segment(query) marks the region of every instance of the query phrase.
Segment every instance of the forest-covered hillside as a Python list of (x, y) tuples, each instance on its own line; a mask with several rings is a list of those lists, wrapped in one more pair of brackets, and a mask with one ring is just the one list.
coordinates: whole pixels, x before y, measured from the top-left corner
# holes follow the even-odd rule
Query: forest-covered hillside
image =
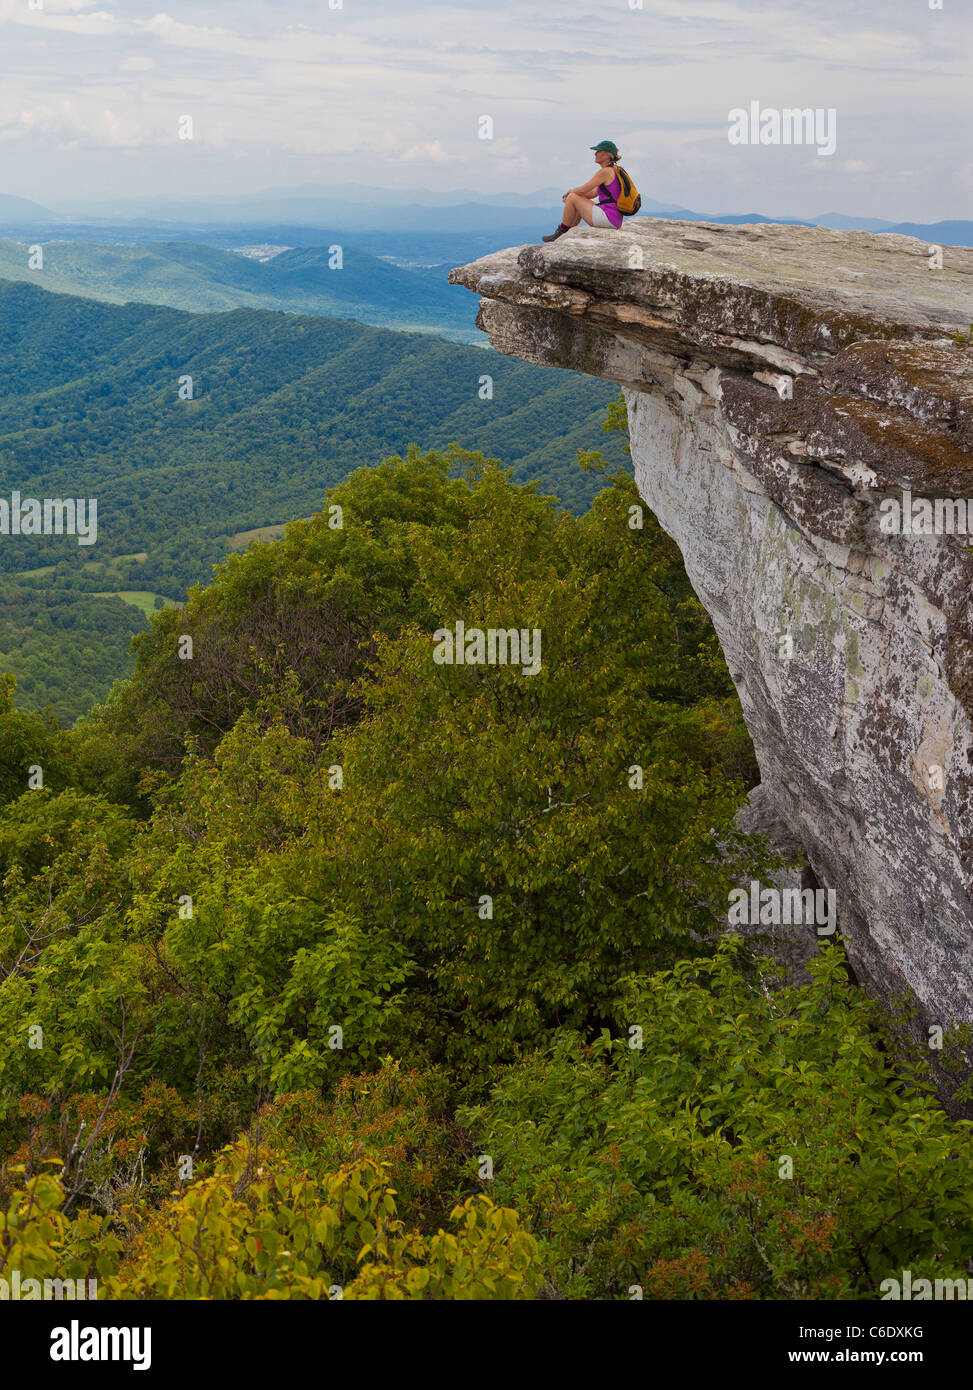
[(0, 398), (0, 497), (95, 497), (98, 501), (98, 543), (85, 548), (69, 537), (0, 536), (0, 666), (18, 675), (18, 702), (27, 709), (49, 706), (66, 723), (106, 696), (114, 679), (130, 670), (125, 634), (145, 629), (145, 611), (182, 598), (191, 584), (209, 579), (213, 564), (254, 532), (317, 512), (327, 488), (363, 464), (416, 446), (442, 447), (457, 439), (510, 465), (518, 479), (533, 480), (575, 512), (588, 507), (598, 484), (576, 466), (578, 450), (602, 449), (612, 461), (624, 461), (623, 449), (600, 429), (610, 388), (590, 378), (533, 366), (431, 336), (403, 335), (343, 320), (250, 310), (201, 315), (141, 305), (117, 307), (10, 283), (0, 285), (0, 340), (5, 388)]
[[(469, 454), (412, 452), (336, 484), (324, 512), (289, 529), (283, 540), (231, 558), (182, 611), (161, 611), (138, 642), (137, 670), (104, 707), (66, 733), (0, 700), (0, 1275), (98, 1279), (101, 1298), (874, 1300), (886, 1278), (964, 1278), (971, 1230), (971, 1127), (943, 1113), (925, 1055), (852, 984), (839, 943), (822, 939), (810, 984), (789, 983), (723, 930), (730, 887), (771, 864), (765, 847), (735, 831), (732, 818), (756, 772), (739, 707), (713, 634), (674, 549), (623, 472), (576, 518)], [(538, 667), (436, 657), (457, 626), (531, 633)], [(949, 1090), (950, 1036), (938, 1081)]]
[[(466, 343), (483, 337), (475, 328), (468, 293), (447, 283), (447, 267), (402, 266), (346, 242), (347, 238), (337, 231), (330, 240), (315, 246), (296, 244), (267, 260), (249, 257), (215, 246), (184, 240), (165, 241), (163, 233), (153, 244), (101, 244), (63, 239), (30, 243), (0, 241), (0, 281), (27, 282), (51, 292), (77, 295), (114, 304), (141, 302), (205, 313), (247, 307), (334, 316), (401, 330), (431, 332)], [(43, 250), (43, 268), (31, 268), (31, 249), (40, 244)], [(254, 241), (253, 230), (240, 234)], [(382, 245), (396, 244), (387, 235)]]

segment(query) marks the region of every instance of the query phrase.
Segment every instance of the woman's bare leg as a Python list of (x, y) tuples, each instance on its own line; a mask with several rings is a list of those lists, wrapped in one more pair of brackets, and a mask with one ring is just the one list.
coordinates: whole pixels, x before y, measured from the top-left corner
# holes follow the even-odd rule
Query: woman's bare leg
[(572, 192), (565, 201), (562, 216), (562, 224), (570, 228), (576, 226), (582, 220), (591, 225), (593, 224), (592, 210), (595, 205), (592, 200)]
[(592, 211), (595, 205), (592, 201), (578, 194), (572, 192), (564, 200), (561, 225), (555, 232), (542, 238), (543, 242), (551, 242), (556, 240), (570, 229), (578, 225), (581, 220), (593, 225)]

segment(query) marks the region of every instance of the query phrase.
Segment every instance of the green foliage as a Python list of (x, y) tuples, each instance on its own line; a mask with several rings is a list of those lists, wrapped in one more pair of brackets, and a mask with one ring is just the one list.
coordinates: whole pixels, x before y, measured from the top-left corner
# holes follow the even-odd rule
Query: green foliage
[[(602, 425), (602, 431), (608, 434), (615, 432), (628, 436), (628, 419), (627, 408), (623, 393), (620, 393), (617, 399), (608, 404), (605, 420)], [(626, 443), (626, 453), (631, 451)]]
[[(330, 526), (330, 511), (290, 526), (279, 542), (227, 558), (211, 587), (194, 589), (184, 610), (163, 612), (134, 644), (137, 660), (134, 681), (116, 691), (103, 716), (92, 716), (90, 737), (107, 737), (124, 747), (130, 763), (176, 771), (181, 766), (190, 736), (209, 753), (245, 711), (281, 719), (317, 753), (335, 728), (359, 717), (362, 699), (354, 686), (364, 673), (374, 631), (396, 633), (408, 622), (432, 623), (433, 614), (418, 579), (418, 563), (411, 546), (412, 526), (462, 520), (470, 506), (467, 482), (449, 475), (476, 456), (455, 448), (444, 454), (422, 455), (412, 449), (407, 460), (391, 459), (375, 468), (361, 470), (329, 492), (329, 505), (343, 508), (341, 529)], [(181, 635), (193, 638), (192, 660), (180, 657)]]
[[(179, 614), (162, 610), (138, 642), (135, 674), (69, 733), (12, 708), (10, 681), (0, 687), (0, 1200), (8, 1255), (37, 1270), (96, 1269), (110, 1297), (279, 1297), (426, 1298), (626, 1297), (635, 1283), (651, 1297), (870, 1298), (889, 1273), (954, 1270), (970, 1239), (970, 1126), (947, 1120), (920, 1065), (849, 984), (838, 949), (824, 949), (812, 987), (777, 989), (738, 946), (717, 949), (730, 884), (771, 865), (764, 848), (733, 830), (733, 815), (757, 774), (738, 705), (711, 628), (670, 541), (650, 515), (629, 526), (638, 493), (620, 471), (579, 519), (483, 458), (458, 448), (389, 459), (332, 487), (341, 529), (325, 513), (289, 527), (283, 540), (230, 558)], [(459, 620), (469, 628), (540, 631), (539, 664), (440, 664), (433, 655)], [(968, 1038), (949, 1030), (951, 1086), (960, 1087)], [(488, 1201), (477, 1173), (482, 1152), (497, 1164)], [(44, 790), (26, 790), (27, 767), (44, 765)]]
[[(486, 470), (473, 493), (465, 545), (451, 525), (412, 537), (425, 589), (442, 624), (541, 630), (544, 644), (541, 672), (531, 677), (509, 667), (435, 665), (430, 635), (415, 627), (379, 644), (361, 721), (336, 736), (331, 757), (344, 768), (344, 790), (322, 801), (304, 874), (321, 896), (339, 891), (374, 932), (393, 931), (410, 946), (419, 970), (412, 1024), (435, 1055), (481, 1072), (558, 1022), (580, 1024), (605, 1015), (619, 971), (671, 962), (716, 921), (729, 884), (727, 860), (719, 848), (742, 794), (732, 753), (738, 713), (725, 678), (713, 665), (708, 625), (684, 581), (675, 551), (657, 527), (634, 533), (625, 528), (632, 485), (619, 479), (586, 521), (575, 523)], [(644, 767), (646, 786), (633, 790), (631, 768)], [(458, 1032), (448, 1021), (468, 1012), (468, 1027)]]
[(548, 1292), (559, 1297), (628, 1298), (634, 1284), (652, 1298), (877, 1298), (881, 1281), (911, 1267), (915, 1276), (963, 1275), (973, 1228), (970, 1195), (973, 1165), (972, 1125), (946, 1119), (927, 1082), (905, 1082), (892, 1066), (872, 1009), (848, 981), (839, 947), (823, 950), (809, 986), (768, 991), (763, 967), (753, 974), (742, 968), (739, 943), (728, 942), (713, 960), (682, 961), (674, 970), (630, 981), (616, 1013), (616, 1036), (592, 1043), (562, 1031), (548, 1050), (502, 1077), (488, 1103), (462, 1113), (496, 1161), (494, 1196), (515, 1206), (545, 1248)]
[(539, 1283), (536, 1241), (520, 1229), (516, 1213), (495, 1206), (484, 1196), (469, 1199), (451, 1212), (456, 1234), (439, 1231), (429, 1239), (408, 1228), (398, 1215), (395, 1195), (382, 1165), (366, 1158), (319, 1179), (294, 1169), (276, 1153), (239, 1142), (221, 1156), (214, 1176), (196, 1181), (172, 1203), (162, 1205), (132, 1243), (124, 1268), (105, 1285), (109, 1298), (421, 1299), (442, 1300), (529, 1298)]
[(132, 636), (148, 626), (137, 609), (115, 597), (95, 597), (66, 586), (42, 588), (47, 579), (38, 575), (33, 587), (0, 579), (0, 669), (18, 673), (17, 702), (20, 707), (34, 711), (46, 709), (63, 725), (68, 725), (82, 712), (103, 701), (115, 676), (129, 671)]
[(14, 710), (13, 703), (15, 681), (11, 675), (0, 675), (0, 807), (17, 798), (28, 789), (30, 767), (41, 767), (54, 786), (63, 779), (60, 763), (61, 741), (58, 736), (56, 724), (47, 717)]
[(325, 1100), (317, 1090), (283, 1094), (261, 1109), (257, 1127), (262, 1142), (291, 1156), (314, 1176), (320, 1176), (364, 1156), (384, 1165), (398, 1195), (400, 1209), (408, 1211), (410, 1221), (425, 1234), (434, 1234), (445, 1215), (469, 1193), (473, 1153), (472, 1139), (452, 1118), (453, 1084), (445, 1071), (408, 1069), (387, 1056), (375, 1071), (342, 1077)]
[[(109, 1273), (115, 1266), (122, 1242), (108, 1230), (105, 1219), (84, 1211), (71, 1220), (60, 1210), (65, 1196), (64, 1187), (53, 1163), (47, 1169), (27, 1179), (12, 1195), (5, 1210), (0, 1209), (0, 1277), (10, 1282), (16, 1271), (19, 1275), (22, 1287), (26, 1280), (53, 1281), (96, 1279)], [(39, 1287), (34, 1297), (42, 1296)]]
[[(556, 1023), (587, 1024), (605, 1016), (619, 971), (671, 962), (719, 919), (731, 878), (732, 816), (753, 770), (739, 712), (707, 621), (685, 579), (677, 552), (652, 519), (642, 532), (627, 528), (632, 483), (619, 476), (587, 518), (577, 522), (476, 456), (409, 455), (356, 475), (330, 496), (345, 514), (340, 532), (320, 518), (291, 528), (282, 543), (232, 559), (176, 623), (164, 614), (140, 645), (136, 676), (103, 715), (102, 739), (126, 751), (125, 765), (158, 764), (174, 780), (152, 785), (152, 823), (139, 841), (134, 872), (138, 885), (124, 931), (129, 940), (154, 942), (146, 989), (164, 994), (165, 1028), (152, 1022), (146, 1046), (171, 1084), (185, 1084), (203, 1016), (224, 1050), (271, 1090), (305, 1087), (367, 1063), (406, 1037), (417, 1053), (481, 1075)], [(441, 666), (432, 661), (433, 632), (462, 615), (468, 626), (540, 628), (544, 643), (541, 669)], [(175, 654), (177, 634), (193, 633), (197, 656), (182, 663)], [(87, 749), (99, 725), (90, 720), (77, 741)], [(336, 1023), (345, 1029), (344, 1050), (330, 1046)], [(642, 788), (631, 785), (634, 765), (644, 768)], [(191, 918), (176, 911), (185, 896), (192, 898)], [(465, 1031), (451, 1021), (470, 1011)]]
[[(77, 1080), (111, 1075), (103, 1049), (112, 1046), (111, 1021), (120, 1010), (113, 983), (117, 970), (132, 970), (132, 961), (117, 962), (113, 942), (128, 892), (124, 859), (135, 825), (125, 811), (105, 800), (70, 789), (54, 796), (45, 791), (27, 792), (0, 813), (0, 964), (5, 982), (0, 994), (0, 1066), (4, 1079), (0, 1095), (0, 1115), (13, 1095), (56, 1080), (67, 1065)], [(32, 1045), (30, 1028), (44, 1030), (36, 1046)], [(79, 1068), (71, 1067), (70, 1058), (77, 1057)]]
[(457, 1204), (449, 1217), (455, 1232), (437, 1231), (428, 1237), (411, 1228), (398, 1216), (395, 1190), (388, 1185), (388, 1166), (367, 1157), (315, 1178), (293, 1165), (285, 1155), (242, 1139), (219, 1155), (213, 1172), (161, 1202), (129, 1239), (120, 1265), (121, 1240), (109, 1232), (107, 1219), (85, 1212), (70, 1220), (61, 1210), (66, 1194), (62, 1178), (49, 1170), (25, 1181), (0, 1214), (0, 1278), (19, 1270), (21, 1280), (100, 1279), (99, 1297), (113, 1299), (280, 1299), (507, 1300), (531, 1297), (540, 1283), (537, 1242), (519, 1228), (517, 1214), (480, 1195)]

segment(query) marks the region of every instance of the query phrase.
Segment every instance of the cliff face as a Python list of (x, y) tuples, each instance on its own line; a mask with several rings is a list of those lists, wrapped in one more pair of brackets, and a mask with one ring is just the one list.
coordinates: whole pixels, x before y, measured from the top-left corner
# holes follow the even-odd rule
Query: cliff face
[(551, 245), (505, 250), (453, 271), (450, 278), (482, 296), (478, 322), (500, 351), (539, 363), (593, 373), (625, 388), (636, 482), (645, 501), (680, 546), (691, 582), (712, 617), (743, 707), (762, 773), (761, 809), (801, 843), (818, 884), (837, 890), (838, 925), (858, 977), (879, 995), (914, 994), (926, 1025), (973, 1019), (973, 739), (973, 535), (892, 533), (894, 497), (926, 522), (920, 499), (969, 498), (973, 533), (973, 351), (951, 341), (973, 323), (973, 250), (943, 248), (941, 270), (928, 246), (910, 238), (770, 225), (734, 227), (635, 218), (619, 232), (578, 229)]

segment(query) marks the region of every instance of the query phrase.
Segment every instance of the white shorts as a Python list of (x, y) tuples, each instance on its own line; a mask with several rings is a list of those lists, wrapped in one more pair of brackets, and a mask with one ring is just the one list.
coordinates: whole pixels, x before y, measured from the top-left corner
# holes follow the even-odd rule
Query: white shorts
[(592, 209), (592, 221), (591, 225), (595, 227), (601, 227), (615, 229), (613, 224), (602, 207), (595, 203)]

